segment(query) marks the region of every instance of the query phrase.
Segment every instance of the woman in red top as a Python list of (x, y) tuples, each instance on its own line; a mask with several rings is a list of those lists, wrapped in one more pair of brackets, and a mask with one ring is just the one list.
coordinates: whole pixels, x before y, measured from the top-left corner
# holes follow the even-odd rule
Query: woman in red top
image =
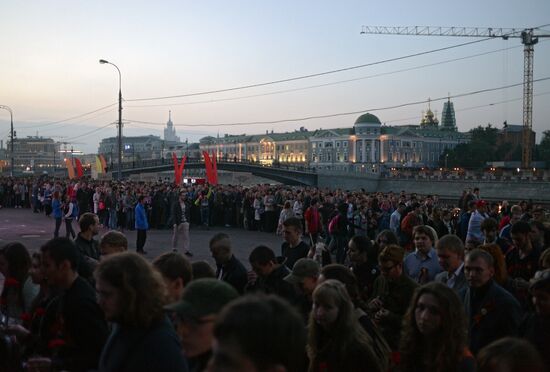
[(466, 317), (464, 313), (463, 306), (454, 290), (439, 282), (431, 282), (417, 289), (414, 295), (408, 310), (405, 315), (401, 341), (399, 371), (423, 371), (427, 372), (446, 371), (468, 372), (476, 370), (474, 359), (467, 347), (467, 336)]

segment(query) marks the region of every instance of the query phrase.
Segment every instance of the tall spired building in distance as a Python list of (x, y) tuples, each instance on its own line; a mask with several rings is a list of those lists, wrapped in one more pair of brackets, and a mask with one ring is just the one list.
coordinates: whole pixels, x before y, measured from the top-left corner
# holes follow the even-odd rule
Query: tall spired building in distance
[(164, 128), (164, 140), (168, 142), (180, 142), (180, 138), (176, 135), (176, 131), (174, 127), (173, 123), (171, 119), (171, 111), (169, 111), (169, 120), (168, 120), (166, 128)]
[(444, 103), (442, 114), (440, 129), (442, 130), (446, 130), (457, 131), (455, 113), (454, 106), (452, 102), (451, 103), (450, 98), (449, 98), (447, 102)]

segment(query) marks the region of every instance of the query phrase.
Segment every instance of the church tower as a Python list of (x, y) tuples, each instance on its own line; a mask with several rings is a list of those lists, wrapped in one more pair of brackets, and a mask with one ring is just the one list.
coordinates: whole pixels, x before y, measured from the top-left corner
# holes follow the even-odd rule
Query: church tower
[(432, 112), (430, 102), (431, 104), (431, 100), (429, 98), (428, 103), (428, 109), (425, 114), (424, 114), (420, 124), (421, 128), (437, 128), (439, 124), (437, 117), (436, 118), (437, 115)]
[(451, 103), (450, 98), (444, 104), (442, 113), (440, 130), (457, 131), (455, 113), (454, 106), (452, 102)]

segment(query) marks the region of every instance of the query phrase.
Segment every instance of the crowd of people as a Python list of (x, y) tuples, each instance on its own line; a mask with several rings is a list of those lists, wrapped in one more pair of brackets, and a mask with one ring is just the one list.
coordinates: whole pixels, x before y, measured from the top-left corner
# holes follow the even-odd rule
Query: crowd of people
[[(484, 201), (479, 189), (467, 190), (455, 201), (442, 201), (436, 196), (403, 192), (375, 193), (278, 185), (232, 186), (191, 185), (181, 187), (166, 183), (25, 180), (1, 179), (0, 201), (4, 207), (23, 208), (53, 216), (54, 237), (32, 254), (22, 243), (12, 242), (0, 248), (0, 272), (5, 278), (1, 294), (0, 371), (314, 371), (546, 371), (550, 363), (550, 228), (546, 209), (525, 201), (514, 203)], [(247, 266), (236, 257), (230, 229), (212, 234), (208, 248), (193, 246), (192, 230), (223, 226), (281, 234), (281, 247), (271, 247), (260, 243), (249, 252)], [(150, 259), (145, 249), (148, 229), (170, 229), (172, 251)], [(192, 258), (194, 250), (209, 249), (215, 265)], [(126, 229), (137, 229), (135, 248), (125, 235)], [(58, 237), (64, 221), (66, 237)], [(98, 240), (102, 225), (106, 231)]]

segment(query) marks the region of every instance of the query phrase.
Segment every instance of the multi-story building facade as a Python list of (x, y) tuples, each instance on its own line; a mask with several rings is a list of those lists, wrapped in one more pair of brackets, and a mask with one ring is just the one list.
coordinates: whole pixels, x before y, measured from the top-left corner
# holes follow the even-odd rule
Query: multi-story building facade
[(470, 139), (469, 133), (458, 132), (452, 102), (448, 101), (444, 106), (441, 126), (432, 111), (428, 109), (418, 125), (388, 126), (382, 124), (378, 117), (369, 113), (359, 116), (351, 128), (322, 129), (314, 131), (309, 131), (303, 128), (292, 133), (267, 133), (263, 135), (226, 135), (220, 138), (206, 137), (200, 140), (200, 148), (211, 153), (217, 153), (220, 159), (239, 161), (245, 160), (267, 165), (278, 163), (288, 163), (322, 169), (369, 171), (378, 172), (381, 168), (404, 167), (413, 168), (438, 167), (441, 154), (461, 143), (467, 143)]
[[(13, 155), (15, 168), (25, 169), (28, 168), (36, 169), (43, 168), (48, 168), (58, 166), (63, 163), (63, 155), (60, 154), (60, 145), (51, 138), (35, 136), (29, 136), (25, 138), (17, 138), (14, 142)], [(11, 159), (11, 142), (8, 140), (7, 147), (5, 152), (6, 160)]]
[[(156, 159), (160, 159), (166, 146), (166, 142), (158, 136), (149, 135), (147, 136), (136, 136), (128, 137), (124, 136), (122, 140), (123, 162)], [(98, 152), (99, 154), (103, 154), (108, 162), (112, 163), (117, 161), (117, 137), (103, 138), (99, 145)]]
[(309, 161), (309, 156), (308, 152), (309, 146), (308, 139), (313, 133), (302, 128), (297, 132), (280, 133), (266, 132), (266, 135), (227, 135), (218, 138), (210, 136), (200, 139), (200, 149), (209, 153), (216, 153), (219, 159), (231, 161), (244, 161), (257, 162), (264, 165), (270, 165), (280, 163), (288, 163), (306, 165)]

